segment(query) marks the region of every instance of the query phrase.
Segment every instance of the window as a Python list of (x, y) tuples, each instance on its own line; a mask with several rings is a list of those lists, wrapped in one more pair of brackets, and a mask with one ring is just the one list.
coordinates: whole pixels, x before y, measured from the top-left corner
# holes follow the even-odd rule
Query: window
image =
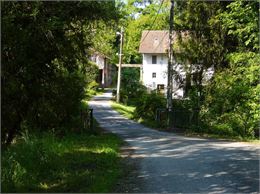
[(157, 84), (157, 89), (160, 90), (164, 90), (164, 84)]
[(153, 55), (152, 58), (152, 64), (157, 64), (157, 56)]
[(152, 73), (152, 78), (156, 78), (156, 73)]
[(164, 88), (165, 90), (164, 84), (157, 84), (157, 91), (160, 93), (164, 93)]

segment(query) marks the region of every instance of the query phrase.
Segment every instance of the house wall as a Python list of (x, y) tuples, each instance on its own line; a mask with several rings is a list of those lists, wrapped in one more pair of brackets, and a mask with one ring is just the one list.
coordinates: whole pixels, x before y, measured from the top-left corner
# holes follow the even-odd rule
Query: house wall
[(104, 86), (105, 82), (105, 73), (104, 69), (106, 64), (105, 65), (106, 60), (105, 62), (105, 57), (101, 56), (97, 54), (93, 54), (90, 58), (90, 60), (97, 64), (99, 70), (98, 81), (100, 85), (100, 86)]
[(105, 64), (105, 58), (102, 56), (95, 54), (93, 54), (90, 58), (91, 61), (95, 62), (98, 66), (99, 69), (103, 69)]
[[(145, 54), (147, 53), (143, 54), (143, 65), (141, 69), (141, 80), (146, 87), (151, 90), (153, 90), (157, 89), (157, 85), (159, 84), (163, 84), (164, 86), (164, 92), (166, 95), (167, 89), (167, 84), (168, 84), (167, 80), (168, 62), (168, 58), (166, 54)], [(179, 98), (184, 96), (184, 88), (179, 88), (179, 84), (173, 79), (173, 98)], [(212, 77), (214, 73), (214, 69), (215, 68), (211, 67), (206, 70), (204, 70), (202, 84), (205, 86)], [(184, 85), (186, 78), (186, 74), (181, 64), (175, 64), (174, 67), (177, 72), (178, 72), (179, 76), (183, 81), (184, 79)], [(152, 64), (152, 56), (156, 56), (157, 58), (157, 62), (156, 64)], [(193, 69), (191, 69), (192, 74), (193, 73), (197, 71), (195, 67), (200, 65), (193, 65)], [(156, 73), (156, 77), (154, 79), (153, 77), (153, 73)], [(190, 84), (193, 85), (193, 83)]]
[(116, 73), (116, 67), (112, 64), (107, 63), (109, 61), (106, 59), (107, 62), (105, 63), (104, 73), (105, 85), (103, 86), (108, 87), (110, 87), (112, 85), (113, 77)]
[[(150, 89), (156, 89), (158, 84), (164, 84), (166, 87), (167, 85), (167, 66), (168, 60), (166, 55), (162, 54), (143, 54), (143, 73), (142, 80), (144, 85)], [(152, 64), (152, 55), (157, 56), (157, 64)], [(154, 78), (152, 77), (153, 73), (156, 73), (156, 78)]]
[[(143, 67), (142, 71), (143, 75), (142, 76), (142, 80), (144, 85), (151, 90), (153, 90), (157, 89), (157, 85), (159, 84), (163, 84), (165, 89), (164, 90), (165, 95), (167, 91), (167, 86), (168, 82), (167, 80), (168, 62), (168, 58), (166, 54), (143, 54)], [(182, 97), (183, 95), (183, 89), (177, 89), (177, 84), (174, 80), (173, 83), (173, 97)], [(152, 56), (157, 56), (157, 64), (152, 64)], [(154, 79), (153, 77), (153, 73), (156, 73), (156, 77)]]
[(101, 55), (97, 54), (93, 54), (90, 58), (90, 60), (96, 63), (99, 69), (100, 70), (99, 75), (98, 81), (101, 87), (110, 87), (112, 83), (113, 76), (115, 73), (115, 67), (111, 64), (109, 64), (109, 60), (105, 57)]

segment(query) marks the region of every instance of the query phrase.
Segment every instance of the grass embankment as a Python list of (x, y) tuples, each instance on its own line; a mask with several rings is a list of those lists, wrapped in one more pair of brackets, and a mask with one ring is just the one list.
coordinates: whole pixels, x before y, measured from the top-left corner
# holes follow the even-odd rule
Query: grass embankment
[(2, 192), (110, 192), (121, 173), (119, 152), (119, 148), (122, 142), (118, 137), (112, 134), (103, 133), (96, 135), (92, 135), (85, 133), (78, 134), (70, 133), (61, 138), (46, 133), (38, 135), (25, 135), (6, 150), (2, 152), (2, 179), (1, 177)]
[[(120, 113), (124, 116), (128, 118), (136, 121), (140, 123), (145, 125), (145, 126), (153, 128), (162, 130), (163, 128), (158, 125), (154, 120), (152, 121), (150, 120), (138, 119), (135, 118), (134, 113), (136, 107), (134, 106), (130, 106), (119, 103), (112, 101), (111, 104), (112, 108)], [(255, 139), (244, 137), (239, 137), (235, 136), (233, 137), (224, 135), (205, 133), (206, 132), (197, 133), (190, 130), (187, 130), (184, 135), (186, 136), (193, 137), (209, 138), (218, 139), (228, 140), (239, 141), (243, 141), (251, 143), (260, 144), (260, 140), (259, 139)], [(170, 132), (172, 131), (168, 130), (166, 131)], [(166, 129), (167, 128), (163, 129), (166, 130)]]
[(113, 101), (111, 101), (111, 107), (115, 110), (122, 114), (124, 116), (128, 118), (129, 119), (134, 119), (134, 114), (135, 108), (134, 106), (130, 106), (124, 105), (120, 103), (117, 103)]
[(95, 89), (89, 89), (87, 90), (87, 94), (85, 100), (88, 101), (94, 96), (103, 94), (106, 89), (102, 88), (99, 88)]
[(145, 119), (141, 118), (136, 118), (134, 113), (136, 108), (135, 106), (130, 106), (115, 102), (116, 101), (111, 101), (111, 107), (115, 110), (117, 111), (124, 116), (129, 119), (135, 120), (135, 121), (144, 125), (148, 127), (155, 128), (159, 129), (160, 127), (156, 121), (152, 120)]
[(188, 130), (185, 134), (185, 136), (190, 137), (194, 137), (205, 138), (212, 139), (227, 140), (232, 141), (245, 142), (255, 144), (260, 144), (260, 140), (255, 138), (244, 137), (240, 136), (231, 136), (216, 134), (214, 134), (203, 132), (200, 133), (191, 131)]
[[(69, 192), (111, 192), (115, 184), (122, 175), (122, 168), (121, 159), (119, 153), (119, 148), (123, 142), (120, 138), (113, 134), (105, 133), (98, 127), (98, 123), (94, 119), (94, 130), (92, 131), (83, 129), (77, 132), (69, 132), (69, 129), (63, 130), (68, 132), (60, 133), (45, 132), (39, 133), (25, 133), (21, 136), (16, 138), (16, 141), (10, 145), (7, 149), (2, 150), (2, 157), (1, 178), (2, 192), (58, 192), (62, 193)], [(102, 94), (102, 90), (89, 92), (88, 95), (81, 105), (81, 109), (84, 110), (88, 108), (88, 102), (94, 94)]]

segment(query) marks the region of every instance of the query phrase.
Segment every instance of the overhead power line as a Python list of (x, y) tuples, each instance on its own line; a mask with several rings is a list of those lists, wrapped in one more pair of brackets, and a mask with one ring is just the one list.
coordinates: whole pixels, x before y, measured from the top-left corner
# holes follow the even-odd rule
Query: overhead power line
[[(158, 16), (164, 2), (164, 0), (162, 0), (160, 6), (154, 19), (152, 23), (152, 27), (151, 27), (152, 29)], [(143, 39), (140, 44), (145, 40), (148, 35), (150, 31), (149, 29), (148, 31)]]

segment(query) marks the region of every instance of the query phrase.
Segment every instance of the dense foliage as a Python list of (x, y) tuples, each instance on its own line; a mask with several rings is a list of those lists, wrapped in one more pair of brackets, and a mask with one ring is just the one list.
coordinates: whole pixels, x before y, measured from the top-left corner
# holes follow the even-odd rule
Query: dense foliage
[(205, 103), (203, 112), (202, 114), (208, 126), (212, 129), (214, 133), (218, 133), (219, 129), (223, 130), (228, 134), (239, 136), (247, 136), (251, 137), (255, 135), (259, 135), (258, 127), (259, 117), (259, 84), (258, 80), (259, 72), (260, 56), (257, 52), (259, 48), (259, 23), (258, 21), (259, 7), (257, 2), (246, 2), (239, 0), (226, 5), (226, 10), (220, 13), (216, 16), (221, 24), (223, 31), (229, 39), (233, 39), (236, 44), (233, 44), (233, 48), (228, 48), (227, 53), (225, 57), (228, 63), (227, 67), (215, 72), (215, 76), (211, 83), (207, 86)]
[(232, 54), (230, 57), (230, 68), (225, 69), (220, 72), (217, 72), (211, 84), (207, 88), (207, 93), (205, 103), (203, 107), (202, 114), (205, 120), (211, 127), (216, 128), (222, 125), (223, 130), (230, 135), (237, 135), (252, 136), (257, 132), (260, 113), (259, 108), (258, 97), (260, 90), (260, 86), (258, 82), (260, 58), (259, 54), (249, 53), (245, 54)]
[[(140, 78), (140, 70), (137, 68), (123, 68), (122, 71), (121, 88), (120, 92), (121, 96), (120, 101), (124, 103), (124, 104), (133, 103), (133, 101), (135, 101), (141, 98), (144, 93), (146, 93), (146, 89), (145, 86), (142, 85), (139, 80)], [(130, 97), (131, 101), (127, 102)]]
[(2, 8), (2, 72), (1, 76), (2, 86), (2, 129), (1, 134), (2, 140), (2, 144), (9, 144), (17, 133), (26, 128), (33, 130), (62, 130), (65, 126), (69, 125), (77, 127), (79, 115), (79, 109), (81, 101), (84, 98), (86, 86), (95, 79), (97, 67), (87, 62), (88, 50), (93, 43), (93, 38), (98, 27), (98, 22), (102, 22), (111, 25), (117, 20), (118, 14), (114, 2), (98, 2), (94, 3), (90, 2), (28, 2), (24, 2), (1, 2)]
[(139, 119), (155, 120), (156, 114), (156, 110), (165, 106), (166, 102), (166, 100), (162, 94), (158, 94), (154, 92), (150, 93), (152, 94), (145, 94), (138, 100), (136, 104), (135, 117)]
[[(168, 13), (169, 7), (169, 2), (165, 1), (162, 5), (162, 1), (156, 0), (142, 1), (144, 0), (129, 0), (126, 5), (122, 8), (125, 14), (125, 18), (121, 22), (125, 29), (124, 53), (124, 63), (131, 63), (135, 64), (141, 63), (142, 59), (140, 53), (138, 52), (142, 33), (143, 30), (162, 30), (167, 29), (168, 24), (167, 23), (169, 12)], [(160, 13), (158, 13), (159, 7), (160, 9)]]
[[(81, 101), (85, 96), (89, 89), (95, 87), (95, 80), (98, 68), (87, 60), (90, 48), (98, 50), (103, 53), (110, 56), (115, 63), (117, 62), (117, 52), (119, 40), (115, 33), (119, 28), (118, 24), (124, 26), (125, 34), (123, 63), (141, 63), (141, 56), (138, 52), (142, 30), (161, 30), (168, 29), (169, 5), (171, 1), (148, 0), (150, 1), (131, 0), (126, 2), (72, 2), (1, 2), (2, 8), (2, 72), (1, 76), (2, 86), (2, 129), (1, 136), (2, 144), (9, 144), (18, 133), (25, 129), (42, 131), (49, 130), (55, 131), (62, 130), (68, 126), (75, 128), (80, 127), (79, 114)], [(251, 136), (257, 132), (257, 123), (259, 119), (258, 103), (259, 85), (257, 81), (259, 58), (258, 52), (259, 48), (259, 2), (238, 0), (231, 2), (215, 1), (193, 1), (189, 0), (175, 2), (175, 11), (174, 28), (179, 36), (174, 45), (174, 56), (186, 71), (186, 78), (182, 84), (190, 90), (185, 91), (189, 100), (179, 102), (176, 104), (185, 103), (179, 107), (201, 110), (201, 118), (213, 132), (221, 128), (225, 128), (236, 135)], [(129, 98), (134, 99), (143, 98), (143, 104), (139, 104), (139, 108), (146, 107), (147, 100), (145, 89), (139, 82), (138, 69), (124, 69), (122, 79), (122, 100), (127, 103)], [(207, 83), (203, 83), (203, 72), (213, 66), (215, 70), (214, 77)], [(182, 32), (187, 32), (188, 36), (183, 37)], [(178, 75), (174, 76), (178, 82)], [(192, 69), (196, 69), (195, 74)]]
[[(174, 72), (175, 81), (180, 84), (180, 87), (184, 87), (186, 96), (186, 100), (174, 100), (174, 108), (189, 112), (193, 110), (200, 111), (200, 121), (199, 131), (235, 136), (242, 136), (251, 137), (258, 134), (257, 124), (259, 121), (259, 85), (258, 81), (260, 58), (258, 53), (259, 49), (259, 3), (256, 1), (247, 1), (237, 0), (232, 2), (224, 1), (195, 1), (189, 0), (175, 2), (175, 8), (174, 29), (177, 35), (177, 40), (174, 44), (174, 56), (176, 60), (186, 72), (186, 77), (183, 81), (179, 79), (178, 72)], [(138, 52), (142, 30), (161, 30), (168, 29), (169, 1), (164, 1), (160, 13), (156, 13), (160, 6), (160, 3), (156, 1), (149, 1), (145, 3), (137, 0), (129, 1), (126, 7), (134, 14), (127, 13), (127, 35), (125, 49), (127, 53), (125, 61), (139, 63), (141, 58)], [(153, 116), (144, 114), (151, 110), (147, 104), (147, 98), (144, 98), (139, 101), (137, 108), (140, 116), (142, 112), (145, 116), (152, 118)], [(214, 75), (210, 80), (204, 81), (205, 72), (210, 68), (214, 68)], [(159, 18), (153, 23), (155, 17)]]

